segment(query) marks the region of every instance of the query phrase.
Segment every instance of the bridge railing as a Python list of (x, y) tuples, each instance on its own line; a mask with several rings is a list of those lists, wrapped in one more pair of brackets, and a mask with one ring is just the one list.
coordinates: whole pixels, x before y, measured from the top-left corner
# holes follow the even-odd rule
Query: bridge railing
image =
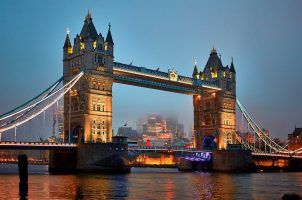
[(73, 143), (54, 142), (23, 142), (7, 141), (2, 141), (1, 140), (0, 145), (18, 145), (23, 146), (23, 145), (27, 146), (25, 145), (40, 146), (69, 146), (74, 147), (72, 146), (77, 146), (77, 144)]

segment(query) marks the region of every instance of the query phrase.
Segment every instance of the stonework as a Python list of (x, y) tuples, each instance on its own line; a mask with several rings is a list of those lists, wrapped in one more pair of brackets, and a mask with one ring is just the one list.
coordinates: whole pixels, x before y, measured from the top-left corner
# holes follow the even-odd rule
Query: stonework
[(205, 92), (199, 95), (193, 95), (194, 117), (194, 133), (195, 147), (199, 149), (205, 149), (205, 138), (211, 138), (214, 142), (213, 148), (222, 149), (226, 149), (228, 144), (235, 144), (236, 118), (236, 81), (235, 74), (236, 74), (232, 60), (231, 67), (223, 67), (220, 58), (218, 57), (215, 49), (213, 49), (210, 55), (210, 57), (203, 71), (199, 73), (195, 64), (193, 75), (193, 78), (219, 83), (222, 91)]
[(64, 142), (83, 143), (104, 143), (111, 142), (112, 134), (112, 85), (113, 81), (112, 77), (113, 73), (113, 49), (114, 45), (112, 39), (110, 28), (110, 25), (105, 42), (101, 33), (98, 35), (92, 21), (91, 15), (89, 12), (84, 22), (84, 25), (80, 34), (75, 36), (73, 48), (69, 38), (69, 34), (67, 34), (65, 43), (63, 49), (63, 66), (64, 84), (70, 80), (81, 71), (86, 72), (75, 86), (64, 97)]

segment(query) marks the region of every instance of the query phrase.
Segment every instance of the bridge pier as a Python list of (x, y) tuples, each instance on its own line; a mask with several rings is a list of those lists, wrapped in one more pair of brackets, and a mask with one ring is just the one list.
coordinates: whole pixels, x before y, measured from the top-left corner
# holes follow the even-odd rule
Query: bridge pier
[(255, 166), (253, 162), (252, 157), (251, 151), (247, 150), (216, 150), (218, 151), (213, 151), (212, 155), (213, 155), (212, 161), (213, 171), (230, 172), (250, 172), (255, 170)]
[(86, 143), (82, 144), (78, 144), (77, 149), (65, 150), (51, 150), (49, 157), (49, 172), (66, 173), (84, 172), (107, 173), (130, 173), (130, 168), (128, 162), (128, 148), (127, 144), (119, 143)]
[(85, 144), (79, 144), (77, 151), (77, 171), (84, 172), (90, 172), (111, 173), (130, 173), (130, 167), (128, 161), (128, 144), (108, 143), (87, 143)]
[(76, 171), (77, 155), (77, 150), (75, 149), (67, 149), (63, 150), (50, 150), (49, 153), (49, 171), (55, 173), (73, 173)]

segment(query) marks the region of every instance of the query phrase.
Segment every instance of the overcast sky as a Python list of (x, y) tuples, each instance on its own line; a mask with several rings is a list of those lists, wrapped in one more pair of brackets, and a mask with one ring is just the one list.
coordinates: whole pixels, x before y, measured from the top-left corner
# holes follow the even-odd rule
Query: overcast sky
[[(253, 118), (263, 127), (271, 130), (271, 135), (285, 138), (289, 132), (293, 131), (295, 124), (302, 127), (302, 91), (302, 56), (302, 1), (295, 0), (289, 1), (212, 1), (173, 0), (141, 1), (104, 1), (100, 0), (94, 1), (15, 1), (0, 1), (0, 39), (1, 43), (0, 52), (1, 67), (0, 86), (1, 93), (0, 104), (0, 113), (4, 113), (31, 98), (62, 76), (62, 48), (64, 41), (67, 27), (70, 27), (72, 39), (81, 30), (88, 8), (92, 13), (93, 21), (97, 30), (106, 36), (109, 21), (112, 25), (112, 33), (115, 44), (115, 61), (138, 65), (166, 71), (173, 66), (182, 75), (191, 76), (195, 58), (198, 62), (199, 69), (204, 68), (213, 44), (222, 56), (223, 65), (229, 64), (233, 56), (237, 75), (237, 96)], [(150, 113), (176, 114), (180, 122), (184, 123), (187, 131), (193, 124), (193, 116), (192, 97), (184, 95), (116, 84), (113, 88), (113, 124), (115, 130), (126, 122), (130, 125), (135, 127), (137, 118), (145, 116)]]

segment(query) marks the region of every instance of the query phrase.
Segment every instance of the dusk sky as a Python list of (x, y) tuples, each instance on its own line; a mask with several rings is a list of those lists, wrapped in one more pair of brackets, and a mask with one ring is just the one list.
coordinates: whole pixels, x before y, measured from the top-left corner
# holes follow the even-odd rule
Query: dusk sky
[[(182, 75), (191, 76), (195, 58), (198, 63), (199, 71), (203, 68), (209, 56), (210, 50), (214, 46), (221, 55), (223, 64), (229, 65), (233, 56), (237, 74), (237, 97), (253, 118), (260, 126), (270, 130), (272, 136), (286, 138), (288, 133), (292, 132), (296, 125), (302, 127), (302, 78), (302, 1), (295, 0), (289, 1), (190, 1), (172, 0), (142, 1), (136, 0), (122, 1), (16, 1), (11, 0), (0, 2), (1, 45), (0, 52), (1, 65), (0, 88), (1, 93), (0, 104), (0, 113), (4, 113), (21, 104), (39, 93), (62, 76), (62, 50), (66, 33), (66, 27), (70, 28), (72, 41), (76, 34), (80, 32), (88, 9), (92, 12), (93, 21), (97, 31), (106, 36), (109, 21), (112, 26), (112, 34), (115, 45), (115, 61), (156, 69), (167, 72), (172, 66)], [(152, 113), (174, 115), (178, 116), (179, 121), (185, 124), (185, 129), (189, 130), (193, 123), (193, 112), (192, 97), (190, 96), (118, 84), (114, 84), (113, 93), (113, 125), (116, 133), (118, 127), (127, 122), (131, 126), (135, 127), (137, 119)]]

